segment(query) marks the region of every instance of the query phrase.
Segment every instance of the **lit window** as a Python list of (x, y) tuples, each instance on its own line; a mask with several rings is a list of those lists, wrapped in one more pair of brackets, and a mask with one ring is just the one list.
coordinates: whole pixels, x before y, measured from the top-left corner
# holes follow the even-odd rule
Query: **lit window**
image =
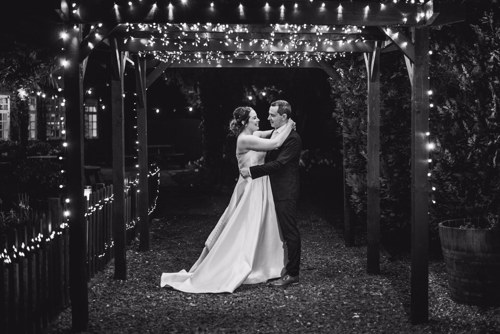
[(65, 127), (65, 109), (63, 105), (63, 99), (61, 98), (59, 99), (52, 99), (50, 103), (47, 104), (47, 115), (46, 122), (47, 120), (47, 125), (46, 129), (47, 139), (64, 139), (65, 136), (63, 131)]
[(93, 139), (98, 138), (98, 133), (97, 129), (98, 125), (97, 110), (97, 101), (93, 100), (87, 100), (85, 104), (84, 125), (85, 123), (85, 138), (89, 139)]
[(36, 97), (30, 97), (29, 100), (29, 125), (28, 123), (29, 139), (32, 140), (36, 140), (37, 138), (37, 102)]
[(9, 138), (10, 122), (10, 99), (9, 95), (0, 95), (0, 140), (8, 140)]

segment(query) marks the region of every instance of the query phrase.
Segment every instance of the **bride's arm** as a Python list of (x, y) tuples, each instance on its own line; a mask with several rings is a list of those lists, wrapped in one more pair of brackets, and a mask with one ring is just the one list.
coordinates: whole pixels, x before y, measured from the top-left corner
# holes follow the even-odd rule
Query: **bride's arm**
[(270, 138), (271, 134), (272, 134), (273, 130), (267, 130), (265, 131), (256, 131), (252, 134), (255, 136), (262, 138)]
[(283, 143), (290, 133), (293, 127), (293, 122), (287, 122), (283, 131), (276, 136), (276, 137), (271, 139), (261, 138), (251, 135), (240, 135), (237, 142), (238, 148), (241, 151), (245, 150), (264, 151), (270, 151), (279, 148)]

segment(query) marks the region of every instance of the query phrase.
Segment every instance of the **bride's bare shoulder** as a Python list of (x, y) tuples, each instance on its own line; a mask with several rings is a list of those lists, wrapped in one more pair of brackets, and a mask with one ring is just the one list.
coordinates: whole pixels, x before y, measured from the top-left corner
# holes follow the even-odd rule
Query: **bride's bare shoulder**
[(241, 133), (237, 138), (237, 145), (243, 145), (249, 141), (250, 141), (254, 138), (256, 138), (252, 135), (246, 134)]

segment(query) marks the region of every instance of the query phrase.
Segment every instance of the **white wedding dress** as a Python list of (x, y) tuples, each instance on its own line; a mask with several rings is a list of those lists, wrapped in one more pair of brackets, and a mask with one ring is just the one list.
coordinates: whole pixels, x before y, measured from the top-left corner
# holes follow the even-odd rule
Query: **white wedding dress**
[[(176, 273), (163, 273), (161, 277), (161, 287), (169, 286), (177, 290), (192, 293), (231, 293), (242, 284), (252, 284), (264, 282), (269, 279), (279, 277), (285, 264), (285, 254), (276, 217), (274, 202), (269, 177), (265, 176), (252, 180), (251, 178), (245, 179), (240, 176), (232, 195), (228, 206), (206, 241), (205, 246), (199, 258), (188, 272), (184, 270)], [(265, 152), (250, 151), (241, 155), (237, 155), (239, 168), (242, 168), (264, 163)]]

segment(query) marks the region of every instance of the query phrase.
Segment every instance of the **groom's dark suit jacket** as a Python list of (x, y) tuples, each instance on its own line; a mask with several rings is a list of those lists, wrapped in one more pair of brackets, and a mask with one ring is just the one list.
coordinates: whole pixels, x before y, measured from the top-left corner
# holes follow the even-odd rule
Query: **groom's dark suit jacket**
[(250, 167), (250, 172), (253, 179), (260, 177), (264, 175), (269, 175), (274, 199), (275, 201), (297, 199), (299, 195), (299, 162), (302, 145), (301, 139), (299, 135), (296, 131), (292, 131), (279, 149), (268, 152), (265, 159), (265, 164)]

